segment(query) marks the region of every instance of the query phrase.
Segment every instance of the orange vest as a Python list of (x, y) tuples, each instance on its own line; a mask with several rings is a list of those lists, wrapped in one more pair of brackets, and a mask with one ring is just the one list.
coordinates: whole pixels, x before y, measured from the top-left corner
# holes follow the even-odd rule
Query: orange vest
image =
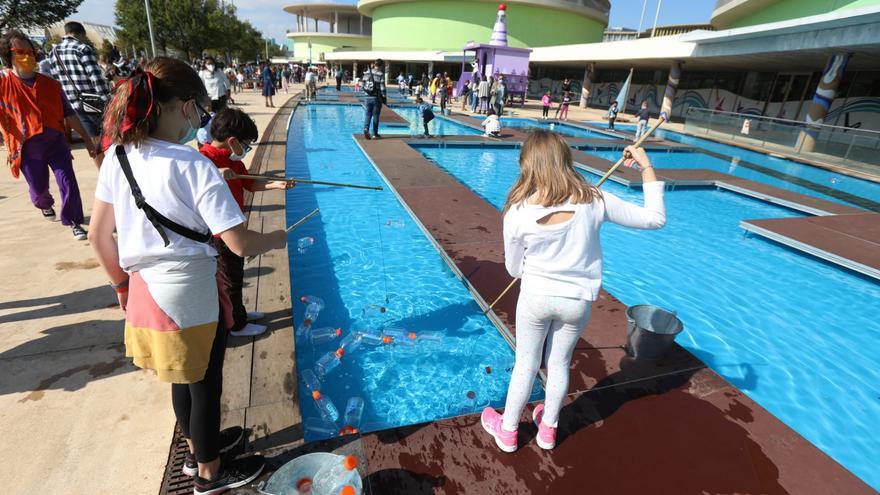
[(61, 96), (62, 88), (61, 84), (53, 79), (38, 73), (32, 88), (27, 85), (11, 71), (7, 70), (0, 80), (0, 128), (7, 151), (7, 158), (13, 177), (19, 177), (22, 149), (25, 142), (33, 136), (42, 134), (44, 126), (65, 133), (63, 100)]

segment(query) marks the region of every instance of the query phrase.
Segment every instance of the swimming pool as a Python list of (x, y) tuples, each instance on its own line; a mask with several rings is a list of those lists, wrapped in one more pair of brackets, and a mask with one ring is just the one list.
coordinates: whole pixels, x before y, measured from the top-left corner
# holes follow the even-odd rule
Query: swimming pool
[[(677, 341), (750, 397), (875, 488), (880, 488), (880, 473), (874, 461), (880, 457), (880, 436), (875, 433), (880, 420), (880, 401), (878, 395), (880, 352), (880, 284), (757, 237), (746, 236), (739, 226), (739, 220), (799, 216), (795, 212), (737, 194), (713, 189), (678, 189), (666, 195), (668, 222), (663, 230), (645, 233), (609, 225), (603, 229), (604, 287), (627, 305), (650, 303), (676, 310), (686, 327)], [(518, 150), (451, 146), (441, 149), (424, 145), (419, 150), (499, 210), (518, 173)], [(630, 201), (641, 203), (641, 192), (608, 182), (602, 188)]]
[[(394, 344), (375, 347), (364, 345), (343, 356), (342, 364), (323, 380), (321, 392), (333, 402), (341, 414), (351, 396), (366, 400), (360, 431), (370, 431), (428, 421), (472, 411), (487, 403), (497, 406), (504, 402), (513, 352), (427, 238), (388, 188), (382, 191), (319, 187), (301, 184), (287, 193), (287, 221), (291, 224), (318, 206), (322, 211), (294, 232), (289, 247), (294, 324), (301, 324), (306, 306), (295, 301), (308, 294), (324, 299), (325, 305), (312, 327), (342, 328), (341, 339), (353, 330), (399, 327), (417, 333), (431, 331), (443, 334), (443, 343), (417, 343), (413, 348)], [(289, 130), (286, 160), (288, 176), (380, 186), (383, 182), (351, 136), (361, 130), (363, 110), (358, 105), (301, 105), (295, 112)], [(337, 348), (339, 340), (313, 345), (306, 338), (296, 337), (296, 360), (306, 441), (327, 438), (344, 425), (341, 419), (333, 425), (323, 423), (303, 377), (304, 370), (315, 369), (316, 360)], [(315, 243), (300, 254), (297, 239), (312, 237)], [(536, 382), (535, 398), (543, 393)], [(495, 370), (490, 375), (485, 372), (486, 365)]]
[[(706, 168), (712, 167), (716, 170), (736, 176), (758, 181), (800, 192), (806, 187), (810, 194), (880, 212), (880, 183), (870, 181), (835, 173), (831, 171), (766, 154), (687, 135), (665, 129), (658, 129), (655, 134), (660, 138), (692, 146), (716, 158), (713, 164), (709, 163)], [(633, 131), (636, 126), (624, 124), (616, 126), (621, 130)], [(779, 182), (796, 185), (797, 189), (778, 185)], [(767, 181), (772, 176), (780, 178), (771, 183)], [(836, 190), (846, 194), (835, 194)], [(620, 156), (615, 154), (614, 161)], [(847, 198), (849, 194), (856, 198)]]
[[(432, 136), (477, 135), (482, 135), (481, 131), (470, 127), (450, 119), (440, 116), (438, 110), (435, 118), (429, 124), (429, 131)], [(422, 136), (423, 132), (422, 120), (417, 108), (412, 106), (395, 106), (390, 107), (398, 114), (409, 122), (409, 127), (389, 127), (389, 135), (402, 134), (414, 136)]]

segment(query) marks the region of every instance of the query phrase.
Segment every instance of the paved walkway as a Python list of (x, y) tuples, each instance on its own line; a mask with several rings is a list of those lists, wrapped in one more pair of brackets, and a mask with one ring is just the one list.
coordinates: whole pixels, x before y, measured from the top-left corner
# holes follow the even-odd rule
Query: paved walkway
[[(0, 171), (0, 250), (6, 254), (0, 258), (0, 392), (0, 448), (0, 484), (6, 494), (50, 493), (156, 493), (167, 460), (174, 422), (168, 385), (157, 381), (152, 373), (136, 369), (124, 356), (122, 316), (114, 294), (87, 241), (75, 241), (69, 229), (56, 222), (46, 222), (30, 203), (25, 181)], [(91, 208), (98, 170), (79, 144), (74, 151), (74, 162), (87, 218)], [(235, 94), (235, 98), (263, 130), (277, 109), (266, 109), (258, 93)], [(283, 93), (275, 97), (277, 107), (286, 99)], [(6, 150), (1, 149), (0, 161), (6, 162)], [(53, 195), (60, 201), (55, 184), (52, 180)]]

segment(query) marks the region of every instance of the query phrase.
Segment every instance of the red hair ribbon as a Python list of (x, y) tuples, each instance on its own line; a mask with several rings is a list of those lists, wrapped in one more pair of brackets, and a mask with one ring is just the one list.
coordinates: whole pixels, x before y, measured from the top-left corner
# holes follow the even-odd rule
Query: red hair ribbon
[(154, 109), (154, 102), (153, 91), (155, 80), (154, 74), (138, 68), (133, 72), (131, 76), (118, 82), (117, 87), (121, 84), (128, 84), (130, 88), (130, 94), (126, 105), (125, 114), (120, 131), (124, 132), (138, 125), (152, 113)]

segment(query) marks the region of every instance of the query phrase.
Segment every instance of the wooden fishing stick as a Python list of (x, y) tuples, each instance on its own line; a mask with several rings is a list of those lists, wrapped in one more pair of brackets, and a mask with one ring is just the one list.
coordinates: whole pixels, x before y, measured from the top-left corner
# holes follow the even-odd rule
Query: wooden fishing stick
[(235, 179), (254, 180), (259, 181), (283, 181), (307, 184), (323, 185), (373, 190), (383, 190), (383, 187), (379, 186), (371, 186), (332, 182), (309, 180), (304, 179), (276, 177), (257, 175), (233, 175), (232, 178)]
[[(603, 184), (619, 167), (626, 159), (630, 158), (629, 153), (625, 152), (620, 159), (613, 165), (595, 185), (597, 188)], [(635, 147), (639, 147), (660, 125), (666, 121), (666, 119), (662, 114), (653, 126), (646, 131), (632, 146)]]
[[(632, 146), (638, 147), (661, 125), (666, 121), (665, 116), (661, 115), (655, 124), (644, 133)], [(617, 161), (595, 185), (597, 188), (603, 184), (625, 160), (629, 158), (628, 153), (624, 152), (623, 156)], [(488, 307), (484, 312), (484, 315), (491, 311), (495, 304), (501, 300), (507, 293), (520, 279), (515, 277), (510, 283)]]
[[(318, 213), (320, 209), (317, 208), (290, 226), (285, 229), (285, 233), (289, 233), (296, 228), (313, 216)], [(249, 263), (254, 260), (258, 256), (250, 256), (245, 258), (245, 264)]]

